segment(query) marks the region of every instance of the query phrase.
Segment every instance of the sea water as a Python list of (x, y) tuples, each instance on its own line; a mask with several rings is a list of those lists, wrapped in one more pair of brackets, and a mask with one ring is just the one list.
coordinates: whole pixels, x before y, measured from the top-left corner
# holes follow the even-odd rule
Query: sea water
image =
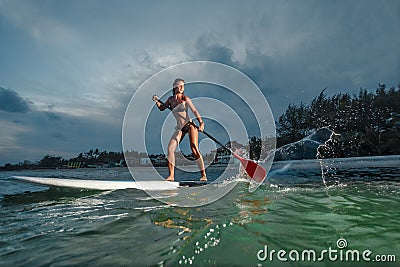
[[(129, 172), (125, 168), (111, 169), (44, 170), (0, 173), (0, 266), (177, 266), (181, 265), (210, 266), (398, 266), (400, 259), (400, 205), (400, 156), (382, 157), (275, 162), (265, 183), (251, 194), (248, 189), (248, 183), (241, 179), (234, 189), (221, 199), (211, 204), (194, 208), (173, 207), (153, 199), (144, 192), (137, 190), (99, 191), (59, 188), (51, 188), (17, 183), (7, 178), (14, 175), (110, 180), (131, 180)], [(222, 167), (211, 167), (207, 169), (208, 177), (217, 177)], [(167, 174), (167, 169), (160, 169), (160, 173)]]

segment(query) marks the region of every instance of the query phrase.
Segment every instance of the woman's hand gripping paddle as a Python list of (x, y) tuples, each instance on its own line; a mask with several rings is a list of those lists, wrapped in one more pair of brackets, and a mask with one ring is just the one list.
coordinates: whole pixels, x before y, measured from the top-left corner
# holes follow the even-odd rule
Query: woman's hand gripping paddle
[[(255, 162), (255, 161), (243, 158), (236, 153), (230, 148), (220, 142), (211, 135), (205, 131), (203, 130), (202, 132), (216, 143), (221, 146), (230, 151), (234, 157), (236, 157), (241, 163), (241, 164), (248, 175), (250, 179), (249, 178), (251, 185), (250, 183), (249, 191), (252, 192), (258, 188), (263, 182), (265, 179), (267, 174), (265, 168)], [(172, 111), (172, 108), (168, 106), (168, 107), (160, 100), (158, 98), (154, 101), (157, 101)], [(190, 121), (191, 124), (198, 129), (199, 129), (199, 125), (198, 127), (194, 122)]]

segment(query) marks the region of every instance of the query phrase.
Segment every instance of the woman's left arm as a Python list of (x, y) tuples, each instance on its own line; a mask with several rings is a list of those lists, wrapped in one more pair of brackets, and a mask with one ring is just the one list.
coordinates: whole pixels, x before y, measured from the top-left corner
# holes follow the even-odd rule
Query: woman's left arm
[(198, 112), (196, 108), (189, 97), (186, 96), (186, 101), (189, 107), (190, 108), (197, 119), (199, 123), (199, 130), (202, 131), (204, 130), (204, 122), (203, 122), (199, 112)]

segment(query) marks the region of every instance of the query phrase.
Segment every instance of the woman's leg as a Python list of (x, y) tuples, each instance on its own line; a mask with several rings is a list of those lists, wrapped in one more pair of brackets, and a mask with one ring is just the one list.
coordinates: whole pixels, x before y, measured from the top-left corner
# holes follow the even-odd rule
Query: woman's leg
[(167, 157), (168, 161), (169, 175), (166, 179), (168, 181), (174, 181), (174, 177), (175, 157), (175, 151), (182, 137), (182, 132), (177, 130), (178, 131), (175, 131), (170, 140), (168, 147), (168, 153)]
[(198, 130), (192, 125), (191, 124), (189, 132), (190, 146), (193, 154), (196, 159), (198, 165), (201, 173), (201, 181), (207, 181), (204, 163), (203, 158), (199, 150), (198, 145)]

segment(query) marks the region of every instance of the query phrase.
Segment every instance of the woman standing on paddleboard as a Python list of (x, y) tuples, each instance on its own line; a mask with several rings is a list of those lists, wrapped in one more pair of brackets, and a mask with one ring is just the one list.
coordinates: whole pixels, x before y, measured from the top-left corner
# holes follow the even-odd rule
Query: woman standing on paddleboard
[[(200, 181), (207, 181), (203, 158), (198, 147), (198, 131), (204, 131), (204, 123), (199, 113), (189, 97), (184, 94), (184, 79), (176, 79), (173, 83), (173, 95), (164, 103), (161, 102), (155, 94), (152, 100), (156, 102), (156, 104), (160, 111), (170, 108), (177, 122), (176, 129), (171, 138), (168, 147), (168, 166), (170, 174), (166, 180), (170, 181), (174, 181), (175, 151), (177, 147), (186, 134), (189, 134), (190, 146), (193, 154), (198, 164), (201, 174)], [(189, 107), (199, 122), (198, 130), (193, 124), (188, 114), (188, 109)]]

